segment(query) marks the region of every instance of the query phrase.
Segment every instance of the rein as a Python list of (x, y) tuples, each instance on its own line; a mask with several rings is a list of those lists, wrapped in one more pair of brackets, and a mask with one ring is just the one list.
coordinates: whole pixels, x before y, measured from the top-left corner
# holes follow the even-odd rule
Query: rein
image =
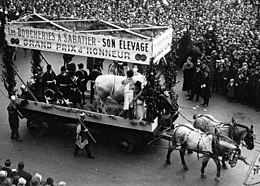
[(235, 127), (238, 134), (239, 136), (240, 134), (240, 133), (238, 129), (238, 127), (240, 127), (245, 129), (247, 130), (242, 133), (240, 138), (239, 141), (242, 145), (242, 146), (247, 147), (247, 145), (244, 140), (245, 138), (245, 137), (249, 131), (248, 127), (240, 124), (234, 124), (236, 125), (231, 127), (233, 127), (233, 130), (235, 133), (234, 129), (235, 131)]

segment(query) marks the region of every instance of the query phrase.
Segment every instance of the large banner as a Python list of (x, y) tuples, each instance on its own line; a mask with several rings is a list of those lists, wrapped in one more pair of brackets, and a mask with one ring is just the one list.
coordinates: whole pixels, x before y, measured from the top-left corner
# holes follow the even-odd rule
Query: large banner
[(152, 57), (154, 57), (154, 61), (157, 62), (163, 57), (171, 50), (172, 42), (172, 34), (173, 30), (172, 29), (168, 29), (163, 33), (153, 40), (153, 47), (152, 51), (153, 51)]
[(149, 64), (150, 59), (152, 56), (152, 40), (148, 40), (121, 38), (103, 35), (85, 34), (44, 29), (40, 29), (28, 27), (15, 26), (11, 25), (6, 25), (5, 28), (6, 39), (9, 46), (17, 47), (40, 50), (84, 56), (102, 58), (120, 61), (143, 64)]

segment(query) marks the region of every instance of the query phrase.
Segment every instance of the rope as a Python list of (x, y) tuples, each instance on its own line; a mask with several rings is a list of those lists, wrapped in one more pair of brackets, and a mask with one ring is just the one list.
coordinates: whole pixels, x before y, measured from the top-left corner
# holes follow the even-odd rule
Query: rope
[(185, 117), (180, 111), (177, 112), (186, 120), (190, 123), (192, 124), (193, 122)]

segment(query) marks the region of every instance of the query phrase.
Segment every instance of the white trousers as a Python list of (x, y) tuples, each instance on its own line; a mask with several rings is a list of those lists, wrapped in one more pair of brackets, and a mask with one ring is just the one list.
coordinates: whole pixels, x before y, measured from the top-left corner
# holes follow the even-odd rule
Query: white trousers
[(129, 110), (130, 107), (132, 107), (132, 103), (130, 106), (130, 103), (133, 99), (133, 91), (126, 91), (128, 92), (124, 92), (124, 103), (123, 110)]

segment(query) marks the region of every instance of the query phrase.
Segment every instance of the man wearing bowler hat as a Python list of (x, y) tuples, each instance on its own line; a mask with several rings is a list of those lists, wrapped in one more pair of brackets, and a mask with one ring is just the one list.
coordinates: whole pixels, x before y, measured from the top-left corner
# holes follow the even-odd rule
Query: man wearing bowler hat
[(11, 162), (10, 159), (6, 159), (4, 163), (5, 166), (1, 169), (7, 172), (7, 177), (12, 177), (12, 171), (10, 167), (11, 166)]

